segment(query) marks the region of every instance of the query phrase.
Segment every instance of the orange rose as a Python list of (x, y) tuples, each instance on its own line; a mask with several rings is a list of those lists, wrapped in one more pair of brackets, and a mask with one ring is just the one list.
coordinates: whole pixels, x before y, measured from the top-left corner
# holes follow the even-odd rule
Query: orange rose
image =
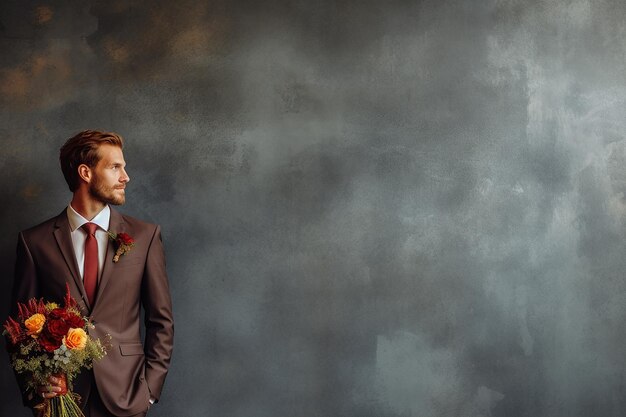
[(87, 340), (87, 334), (83, 329), (79, 328), (70, 328), (67, 334), (63, 339), (63, 341), (67, 348), (71, 350), (81, 350), (85, 347)]
[(42, 331), (44, 324), (46, 320), (45, 316), (43, 314), (37, 313), (26, 319), (24, 323), (28, 331), (28, 334), (35, 338), (36, 338), (38, 334)]

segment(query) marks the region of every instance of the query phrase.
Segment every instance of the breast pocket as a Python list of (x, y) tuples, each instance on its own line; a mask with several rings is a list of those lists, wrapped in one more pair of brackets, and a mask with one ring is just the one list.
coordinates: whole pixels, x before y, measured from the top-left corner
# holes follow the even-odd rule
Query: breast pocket
[(120, 354), (123, 356), (127, 356), (144, 355), (144, 349), (142, 344), (140, 343), (125, 343), (119, 345)]
[(116, 269), (117, 268), (142, 267), (145, 263), (145, 259), (141, 258), (127, 258), (129, 259), (120, 258), (120, 259), (115, 265)]

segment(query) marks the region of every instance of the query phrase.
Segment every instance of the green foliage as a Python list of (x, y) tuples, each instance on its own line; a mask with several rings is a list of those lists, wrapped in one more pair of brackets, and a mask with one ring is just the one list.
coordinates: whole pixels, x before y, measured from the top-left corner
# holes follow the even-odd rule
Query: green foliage
[(60, 358), (67, 358), (67, 362), (60, 359), (55, 359), (54, 353), (38, 351), (36, 343), (29, 342), (21, 346), (19, 352), (11, 355), (11, 365), (17, 374), (30, 374), (28, 387), (35, 389), (40, 385), (45, 385), (49, 376), (60, 373), (65, 374), (69, 385), (77, 375), (84, 369), (91, 369), (93, 366), (93, 361), (102, 359), (106, 354), (106, 347), (100, 340), (96, 340), (89, 338), (84, 349), (76, 350), (68, 350), (63, 346), (55, 351)]

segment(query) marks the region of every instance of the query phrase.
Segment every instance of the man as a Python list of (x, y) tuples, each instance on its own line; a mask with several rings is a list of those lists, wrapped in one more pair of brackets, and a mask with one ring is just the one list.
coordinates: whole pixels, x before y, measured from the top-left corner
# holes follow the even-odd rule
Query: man
[[(83, 314), (90, 317), (95, 327), (89, 334), (104, 341), (109, 334), (111, 347), (103, 359), (94, 363), (93, 371), (83, 372), (74, 382), (74, 391), (81, 396), (83, 411), (87, 417), (144, 416), (151, 404), (158, 401), (170, 363), (173, 345), (173, 320), (169, 288), (159, 226), (121, 214), (110, 206), (125, 204), (125, 186), (130, 180), (125, 170), (122, 138), (114, 133), (87, 130), (79, 133), (65, 142), (60, 152), (61, 169), (73, 195), (70, 205), (59, 215), (19, 234), (12, 305), (35, 297), (50, 301), (62, 302), (67, 283)], [(51, 377), (47, 386), (41, 386), (37, 393), (24, 392), (24, 404), (32, 407), (44, 398), (51, 398), (61, 392), (65, 383), (64, 379)], [(127, 235), (135, 242), (128, 250), (115, 253), (120, 243), (110, 238), (108, 232)], [(145, 337), (142, 345), (140, 334), (140, 314), (144, 307)]]

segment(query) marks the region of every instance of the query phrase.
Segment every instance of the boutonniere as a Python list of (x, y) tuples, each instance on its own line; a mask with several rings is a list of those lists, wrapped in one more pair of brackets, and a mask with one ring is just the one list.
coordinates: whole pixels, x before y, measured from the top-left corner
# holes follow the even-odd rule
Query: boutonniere
[(129, 235), (125, 233), (116, 233), (108, 231), (109, 238), (115, 243), (116, 252), (113, 258), (114, 263), (118, 262), (120, 257), (131, 250), (135, 243), (133, 238)]

